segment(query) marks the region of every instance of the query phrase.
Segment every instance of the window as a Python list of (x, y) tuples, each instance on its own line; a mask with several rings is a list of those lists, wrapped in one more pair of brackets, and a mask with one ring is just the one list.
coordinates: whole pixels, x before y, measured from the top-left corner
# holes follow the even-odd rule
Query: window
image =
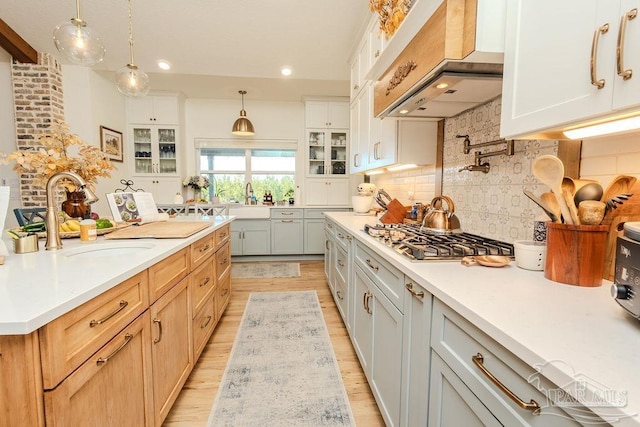
[(199, 173), (207, 176), (212, 184), (201, 197), (209, 201), (216, 195), (221, 202), (237, 202), (244, 203), (246, 184), (250, 182), (256, 199), (260, 200), (266, 191), (270, 191), (274, 202), (288, 199), (292, 196), (295, 188), (295, 176), (296, 154), (295, 145), (287, 147), (270, 147), (266, 144), (253, 144), (245, 149), (239, 146), (208, 146), (211, 144), (200, 144), (199, 151)]

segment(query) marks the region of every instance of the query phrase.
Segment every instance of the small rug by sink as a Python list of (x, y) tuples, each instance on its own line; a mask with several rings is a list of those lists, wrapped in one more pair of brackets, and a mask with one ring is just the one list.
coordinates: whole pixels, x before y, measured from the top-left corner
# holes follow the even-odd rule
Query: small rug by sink
[(259, 278), (282, 277), (300, 277), (300, 267), (299, 263), (259, 263), (232, 263), (232, 278)]
[(351, 426), (355, 424), (344, 386), (315, 290), (296, 292), (258, 292), (250, 295), (237, 336), (207, 424), (208, 427), (234, 426)]

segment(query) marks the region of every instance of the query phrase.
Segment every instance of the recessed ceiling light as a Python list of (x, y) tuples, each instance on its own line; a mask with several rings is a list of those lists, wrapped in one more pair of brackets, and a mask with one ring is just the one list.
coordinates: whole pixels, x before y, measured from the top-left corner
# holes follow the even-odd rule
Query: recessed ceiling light
[(287, 66), (283, 66), (281, 69), (281, 74), (284, 76), (289, 76), (292, 74), (292, 70), (291, 68)]
[(447, 88), (449, 85), (449, 84), (444, 82), (442, 83), (438, 83), (440, 84), (436, 85), (436, 88), (441, 89)]
[(163, 70), (168, 70), (172, 67), (171, 66), (170, 62), (166, 60), (161, 59), (157, 61), (157, 63), (158, 67)]

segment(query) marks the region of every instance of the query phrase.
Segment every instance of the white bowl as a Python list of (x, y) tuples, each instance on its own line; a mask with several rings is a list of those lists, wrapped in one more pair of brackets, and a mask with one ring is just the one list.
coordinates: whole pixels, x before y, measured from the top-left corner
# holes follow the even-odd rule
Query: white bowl
[(544, 270), (546, 254), (546, 245), (534, 241), (524, 240), (514, 241), (515, 257), (516, 265), (521, 268), (529, 270), (540, 271)]
[(370, 209), (373, 202), (373, 196), (363, 196), (357, 195), (352, 197), (352, 206), (355, 213), (367, 213)]

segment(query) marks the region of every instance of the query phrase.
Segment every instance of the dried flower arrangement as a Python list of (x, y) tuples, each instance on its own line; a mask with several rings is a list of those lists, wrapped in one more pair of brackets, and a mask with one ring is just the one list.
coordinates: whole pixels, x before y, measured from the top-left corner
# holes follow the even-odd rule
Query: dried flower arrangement
[[(45, 132), (38, 137), (40, 148), (21, 149), (4, 156), (5, 161), (15, 160), (14, 170), (21, 174), (28, 173), (33, 174), (34, 178), (33, 183), (44, 188), (50, 177), (59, 172), (74, 172), (84, 179), (89, 186), (93, 187), (97, 182), (97, 177), (110, 177), (115, 166), (98, 147), (84, 143), (78, 136), (69, 132), (69, 125), (63, 122), (57, 121), (51, 124), (50, 131)], [(67, 189), (74, 192), (75, 186), (68, 184)], [(72, 155), (71, 151), (75, 151), (76, 157)]]
[(412, 0), (369, 0), (369, 9), (373, 12), (379, 14), (379, 19), (380, 31), (385, 33), (386, 37), (388, 38), (392, 36), (401, 24), (411, 7)]

